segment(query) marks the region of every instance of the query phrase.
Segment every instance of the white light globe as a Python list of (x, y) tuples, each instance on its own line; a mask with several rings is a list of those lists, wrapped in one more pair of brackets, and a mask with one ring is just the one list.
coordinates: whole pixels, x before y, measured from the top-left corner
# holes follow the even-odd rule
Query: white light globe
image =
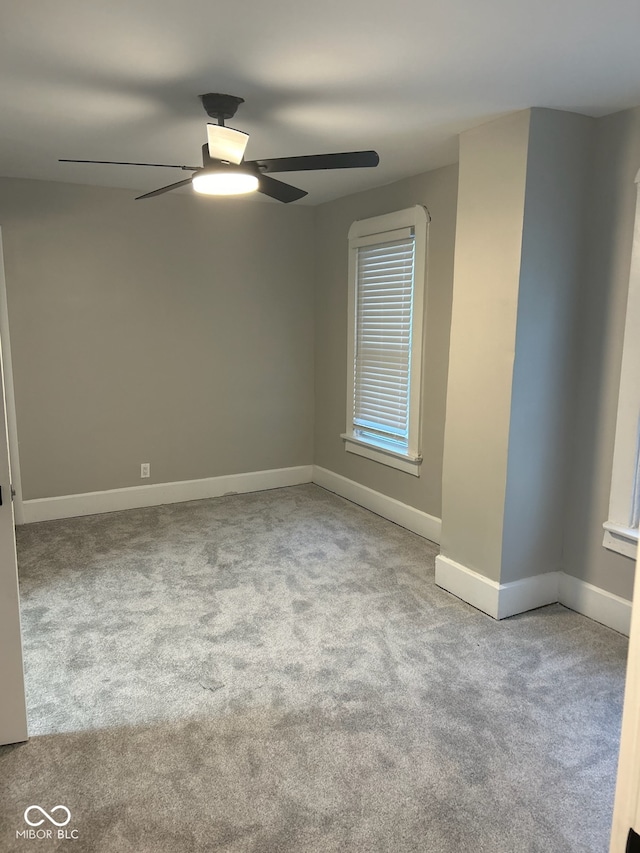
[(257, 176), (245, 172), (233, 171), (207, 171), (196, 175), (192, 179), (192, 184), (195, 191), (199, 193), (213, 195), (236, 195), (248, 193), (257, 190), (259, 183)]

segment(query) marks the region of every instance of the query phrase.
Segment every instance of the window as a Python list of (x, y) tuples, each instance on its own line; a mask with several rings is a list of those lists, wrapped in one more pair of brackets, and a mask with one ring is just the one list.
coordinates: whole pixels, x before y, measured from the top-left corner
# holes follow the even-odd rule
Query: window
[[(609, 512), (609, 519), (605, 523), (604, 547), (632, 558), (636, 557), (640, 511), (640, 192), (637, 197), (633, 244), (620, 385)], [(640, 171), (636, 177), (636, 184), (640, 190)]]
[(346, 450), (418, 476), (420, 472), (420, 406), (428, 213), (424, 207), (418, 205), (408, 209), (353, 223), (349, 232), (349, 317), (346, 433), (342, 435)]

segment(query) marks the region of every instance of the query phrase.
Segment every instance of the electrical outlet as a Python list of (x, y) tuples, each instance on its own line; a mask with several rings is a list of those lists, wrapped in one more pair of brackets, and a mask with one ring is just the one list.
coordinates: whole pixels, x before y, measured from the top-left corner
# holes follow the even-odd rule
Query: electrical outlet
[(141, 463), (141, 470), (140, 477), (143, 478), (149, 478), (150, 476), (150, 463)]

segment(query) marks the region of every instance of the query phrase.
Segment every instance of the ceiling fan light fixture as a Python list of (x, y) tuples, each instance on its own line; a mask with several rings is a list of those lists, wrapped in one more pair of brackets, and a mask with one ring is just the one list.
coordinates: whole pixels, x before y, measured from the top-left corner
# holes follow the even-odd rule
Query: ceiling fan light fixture
[(237, 195), (249, 193), (257, 190), (259, 185), (258, 177), (253, 173), (237, 170), (229, 170), (225, 169), (213, 170), (207, 169), (193, 176), (192, 181), (193, 189), (198, 193), (210, 195)]
[(209, 157), (215, 160), (223, 160), (231, 163), (237, 165), (242, 162), (249, 137), (246, 133), (224, 126), (208, 123), (207, 130)]
[(308, 192), (272, 177), (269, 173), (362, 168), (378, 166), (379, 156), (375, 150), (367, 150), (274, 158), (249, 161), (243, 159), (249, 136), (245, 133), (225, 126), (225, 120), (233, 118), (239, 105), (244, 102), (241, 97), (220, 93), (208, 93), (200, 96), (207, 115), (217, 119), (217, 124), (207, 123), (207, 143), (202, 145), (202, 167), (185, 165), (114, 161), (80, 160), (63, 160), (59, 162), (143, 166), (178, 169), (192, 173), (192, 177), (156, 189), (136, 197), (136, 201), (151, 198), (191, 185), (196, 192), (209, 195), (229, 196), (247, 194), (255, 191), (282, 203), (295, 202), (305, 197)]

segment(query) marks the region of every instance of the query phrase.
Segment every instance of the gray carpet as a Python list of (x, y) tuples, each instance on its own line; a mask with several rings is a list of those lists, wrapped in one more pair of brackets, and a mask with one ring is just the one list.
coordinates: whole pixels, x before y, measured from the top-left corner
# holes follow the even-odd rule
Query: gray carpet
[[(497, 623), (433, 585), (435, 545), (317, 487), (309, 486), (32, 525), (19, 528), (19, 556), (31, 739), (27, 744), (0, 748), (0, 851), (65, 850), (117, 853), (224, 851), (231, 853), (517, 853), (604, 853), (608, 847), (627, 643), (623, 637), (557, 604)], [(78, 839), (24, 840), (23, 811), (32, 803), (46, 810), (65, 803)]]

